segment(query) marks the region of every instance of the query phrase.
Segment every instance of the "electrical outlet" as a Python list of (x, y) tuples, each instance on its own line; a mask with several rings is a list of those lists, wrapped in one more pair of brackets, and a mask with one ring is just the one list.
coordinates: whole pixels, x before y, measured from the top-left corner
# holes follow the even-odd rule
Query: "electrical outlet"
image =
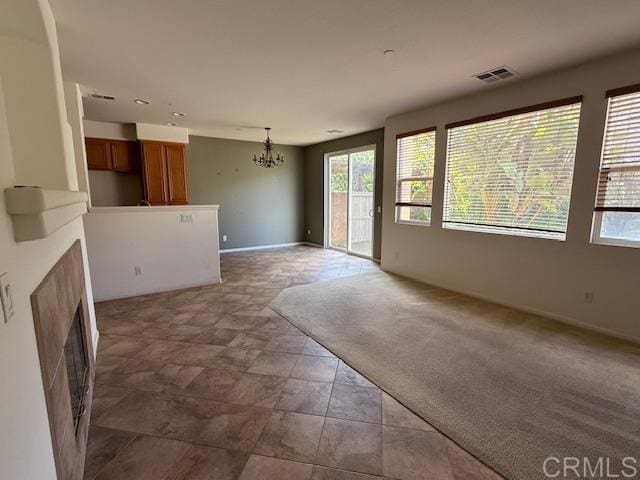
[(584, 295), (584, 302), (587, 303), (593, 303), (594, 301), (594, 292), (592, 292), (586, 291)]
[(180, 220), (181, 218), (181, 223), (193, 223), (194, 218), (193, 215), (194, 214), (181, 214)]
[(10, 282), (9, 283), (8, 273), (5, 272), (0, 275), (0, 296), (2, 305), (2, 309), (4, 317), (4, 322), (7, 323), (12, 316), (13, 316), (15, 312), (12, 295), (12, 290)]
[(227, 235), (223, 235), (222, 238), (223, 242), (227, 242)]
[(136, 265), (135, 267), (134, 265), (134, 274), (137, 276), (139, 276), (143, 274), (143, 271), (141, 266)]

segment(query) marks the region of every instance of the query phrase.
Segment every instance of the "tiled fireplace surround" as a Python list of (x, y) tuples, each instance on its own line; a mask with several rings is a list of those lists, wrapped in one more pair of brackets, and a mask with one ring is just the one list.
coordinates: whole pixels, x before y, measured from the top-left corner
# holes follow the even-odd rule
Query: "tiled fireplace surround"
[(252, 480), (371, 480), (375, 478), (457, 480), (492, 479), (501, 478), (270, 309), (267, 304), (283, 289), (290, 286), (376, 270), (375, 263), (333, 251), (306, 246), (222, 255), (223, 284), (100, 303), (96, 305), (100, 334), (95, 393), (85, 474), (86, 480)]
[[(82, 479), (93, 391), (94, 358), (88, 314), (83, 261), (80, 241), (76, 240), (50, 271), (31, 296), (34, 318), (34, 327), (38, 349), (57, 475), (60, 480), (77, 480)], [(71, 394), (69, 373), (74, 369), (67, 367), (70, 351), (65, 352), (65, 345), (77, 318), (79, 318), (85, 351), (77, 350), (79, 358), (83, 357), (87, 364), (86, 382), (81, 386), (84, 394), (77, 398), (76, 402), (77, 421), (74, 416)]]

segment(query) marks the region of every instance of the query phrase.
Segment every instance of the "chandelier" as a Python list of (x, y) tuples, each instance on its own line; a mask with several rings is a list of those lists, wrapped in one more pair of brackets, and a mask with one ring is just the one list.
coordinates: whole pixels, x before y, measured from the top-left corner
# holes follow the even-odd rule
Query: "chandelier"
[(267, 139), (263, 142), (265, 151), (259, 155), (254, 154), (253, 160), (256, 165), (261, 167), (270, 168), (281, 166), (284, 162), (284, 156), (277, 151), (274, 159), (272, 151), (273, 143), (269, 136), (269, 132), (271, 128), (268, 127), (264, 129), (267, 131)]

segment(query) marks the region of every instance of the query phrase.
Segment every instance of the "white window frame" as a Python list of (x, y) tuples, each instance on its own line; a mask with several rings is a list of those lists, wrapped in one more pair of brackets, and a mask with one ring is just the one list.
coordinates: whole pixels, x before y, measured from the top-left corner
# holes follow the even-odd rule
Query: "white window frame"
[(601, 231), (604, 212), (594, 212), (593, 224), (592, 229), (591, 243), (599, 245), (613, 246), (637, 248), (640, 248), (640, 241), (607, 237), (603, 237), (600, 233)]
[[(438, 136), (437, 126), (424, 129), (397, 134), (395, 138), (396, 158), (394, 184), (394, 220), (396, 224), (426, 227), (430, 227), (432, 223), (433, 205), (434, 180), (435, 176), (431, 178), (432, 186), (432, 197), (430, 206), (416, 206), (419, 208), (429, 208), (429, 221), (407, 220), (400, 219), (400, 209), (397, 204), (398, 174), (398, 165), (399, 161), (398, 154), (398, 149), (399, 141), (403, 138), (421, 134), (434, 132), (434, 156), (433, 160), (434, 164), (434, 176), (435, 174), (435, 168), (437, 141), (437, 134)], [(424, 177), (428, 179), (430, 177)]]
[[(640, 241), (607, 237), (601, 236), (603, 217), (606, 212), (600, 211), (594, 211), (592, 224), (591, 243), (599, 245), (638, 248), (640, 248)], [(609, 121), (611, 98), (618, 96), (613, 94), (611, 95), (607, 95), (607, 107), (604, 127), (603, 127), (601, 147), (600, 162), (598, 166), (598, 180), (599, 182), (603, 155), (605, 147), (606, 134)], [(597, 200), (597, 192), (596, 194), (596, 202)]]
[[(537, 111), (571, 105), (577, 103), (581, 104), (584, 98), (581, 95), (560, 100), (530, 106), (482, 116), (461, 122), (454, 122), (445, 126), (447, 138), (445, 170), (445, 176), (442, 229), (493, 235), (503, 235), (563, 242), (567, 240), (568, 225), (573, 197), (573, 183), (575, 175), (576, 160), (574, 156), (574, 165), (572, 175), (572, 186), (569, 196), (569, 202), (567, 224), (564, 231), (558, 235), (547, 235), (541, 231), (539, 235), (533, 230), (523, 229), (516, 227), (499, 226), (482, 228), (476, 228), (472, 225), (445, 220), (445, 213), (449, 199), (450, 191), (447, 184), (450, 170), (450, 135), (453, 128), (467, 124), (479, 123)], [(582, 107), (578, 125), (578, 135), (579, 137), (580, 120), (582, 113)], [(578, 137), (575, 142), (577, 147)]]

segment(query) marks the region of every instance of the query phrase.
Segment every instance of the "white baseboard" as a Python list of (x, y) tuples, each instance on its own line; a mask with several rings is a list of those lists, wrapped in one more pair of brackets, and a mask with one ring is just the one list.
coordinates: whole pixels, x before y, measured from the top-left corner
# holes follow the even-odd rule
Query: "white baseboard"
[(235, 252), (257, 250), (268, 249), (284, 247), (300, 245), (306, 244), (306, 242), (293, 242), (291, 243), (275, 244), (256, 246), (236, 248), (225, 249), (221, 249), (220, 252), (221, 254), (226, 253), (230, 253)]
[(172, 291), (177, 290), (181, 290), (217, 284), (222, 283), (221, 278), (217, 278), (206, 282), (178, 284), (169, 286), (160, 286), (148, 289), (141, 290), (133, 292), (129, 292), (112, 295), (100, 296), (101, 295), (96, 296), (94, 291), (94, 303), (121, 299)]
[(617, 331), (587, 323), (578, 320), (564, 315), (551, 312), (533, 307), (513, 303), (472, 291), (465, 291), (458, 288), (452, 287), (440, 282), (421, 279), (392, 269), (382, 268), (385, 272), (391, 273), (415, 280), (419, 282), (448, 290), (471, 297), (500, 305), (517, 310), (547, 318), (562, 323), (594, 332), (603, 334), (627, 341), (640, 344), (640, 337), (626, 334)]

